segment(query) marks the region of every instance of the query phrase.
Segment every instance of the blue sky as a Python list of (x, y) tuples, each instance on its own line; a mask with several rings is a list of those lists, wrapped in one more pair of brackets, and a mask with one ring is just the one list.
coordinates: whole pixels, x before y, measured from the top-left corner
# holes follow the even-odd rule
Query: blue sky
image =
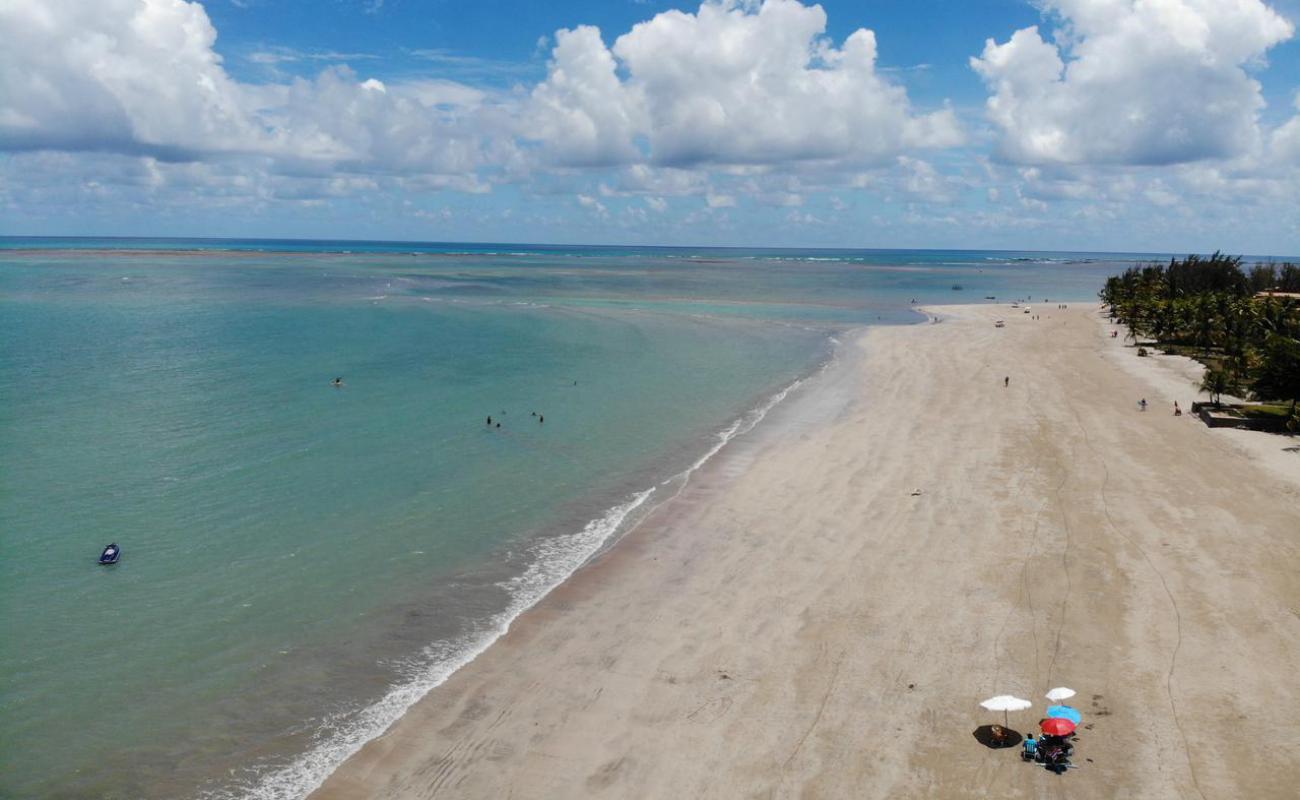
[(0, 12), (0, 35), (17, 44), (0, 55), (0, 233), (328, 237), (559, 242), (898, 247), (963, 247), (1300, 253), (1300, 219), (1293, 200), (1300, 188), (1300, 0), (939, 0), (843, 2), (572, 2), (308, 0), (20, 0)]

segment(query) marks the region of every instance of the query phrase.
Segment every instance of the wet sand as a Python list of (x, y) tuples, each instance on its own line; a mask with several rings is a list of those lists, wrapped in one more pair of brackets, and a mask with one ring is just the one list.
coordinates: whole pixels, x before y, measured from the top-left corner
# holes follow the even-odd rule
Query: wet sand
[[(1156, 401), (1179, 386), (1131, 364), (1093, 308), (1035, 308), (1039, 321), (1000, 305), (934, 308), (943, 324), (872, 329), (846, 347), (845, 358), (746, 440), (738, 440), (615, 547), (515, 622), (510, 633), (343, 765), (314, 798), (614, 798), (856, 797), (1284, 798), (1300, 784), (1300, 682), (1293, 665), (1300, 651), (1300, 451), (1283, 450), (1300, 440), (1271, 439), (1272, 459)], [(1036, 703), (1010, 720), (1021, 731), (1035, 729), (1049, 687), (1073, 686), (1085, 722), (1075, 749), (1078, 768), (1061, 777), (1021, 762), (1015, 750), (988, 750), (971, 736), (976, 727), (1000, 719), (977, 705), (992, 694), (1014, 693)]]

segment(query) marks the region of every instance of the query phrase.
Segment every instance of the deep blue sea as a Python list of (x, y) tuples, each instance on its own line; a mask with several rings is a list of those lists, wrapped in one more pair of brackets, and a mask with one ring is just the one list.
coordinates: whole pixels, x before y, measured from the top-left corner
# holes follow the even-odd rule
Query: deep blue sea
[[(911, 304), (1016, 299), (1092, 301), (1106, 276), (1150, 255), (947, 251), (774, 250), (276, 241), (0, 238), (0, 769), (0, 796), (70, 798), (299, 797), (413, 702), (493, 641), (510, 621), (671, 492), (718, 446), (760, 424), (766, 409), (833, 355), (833, 336), (860, 325), (920, 322)], [(116, 567), (97, 566), (98, 552), (111, 541), (124, 551)]]

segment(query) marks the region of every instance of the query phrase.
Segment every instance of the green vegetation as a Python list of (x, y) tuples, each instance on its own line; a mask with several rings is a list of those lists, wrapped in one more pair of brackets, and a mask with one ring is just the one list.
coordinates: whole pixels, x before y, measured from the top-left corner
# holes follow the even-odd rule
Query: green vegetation
[(1211, 395), (1213, 403), (1217, 406), (1221, 405), (1220, 400), (1221, 395), (1239, 390), (1235, 384), (1230, 373), (1220, 369), (1208, 369), (1203, 376), (1200, 388), (1201, 392)]
[(1248, 271), (1242, 268), (1241, 258), (1216, 253), (1208, 257), (1193, 256), (1163, 264), (1139, 265), (1109, 279), (1099, 295), (1114, 317), (1128, 329), (1127, 339), (1154, 343), (1167, 351), (1193, 356), (1209, 367), (1201, 388), (1218, 403), (1220, 395), (1249, 389), (1258, 399), (1280, 401), (1286, 407), (1293, 431), (1300, 423), (1296, 408), (1300, 390), (1300, 300), (1294, 297), (1268, 296), (1266, 292), (1300, 294), (1300, 265), (1257, 264)]
[(1290, 419), (1292, 412), (1291, 407), (1287, 404), (1261, 404), (1251, 406), (1243, 410), (1243, 416), (1248, 417), (1273, 418), (1284, 420)]

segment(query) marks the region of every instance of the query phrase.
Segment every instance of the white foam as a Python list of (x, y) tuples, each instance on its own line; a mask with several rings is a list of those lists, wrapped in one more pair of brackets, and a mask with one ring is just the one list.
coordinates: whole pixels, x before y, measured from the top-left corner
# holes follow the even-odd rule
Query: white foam
[(653, 487), (633, 495), (627, 502), (613, 507), (576, 533), (539, 540), (532, 545), (532, 563), (522, 574), (500, 584), (512, 597), (508, 607), (492, 617), (484, 630), (427, 646), (406, 680), (392, 687), (380, 700), (354, 715), (339, 715), (324, 722), (317, 734), (318, 744), (286, 766), (259, 777), (251, 785), (235, 786), (204, 792), (201, 796), (210, 800), (245, 798), (252, 800), (287, 800), (304, 797), (319, 787), (335, 768), (402, 716), (415, 702), (471, 661), (508, 631), (510, 623), (570, 576), (597, 551), (633, 511), (641, 506), (657, 490)]
[(765, 403), (743, 415), (717, 435), (717, 441), (713, 447), (697, 460), (682, 477), (687, 477), (706, 463), (734, 438), (751, 430), (766, 417), (767, 413), (784, 400), (793, 391), (803, 384), (806, 379), (800, 377), (768, 399)]

